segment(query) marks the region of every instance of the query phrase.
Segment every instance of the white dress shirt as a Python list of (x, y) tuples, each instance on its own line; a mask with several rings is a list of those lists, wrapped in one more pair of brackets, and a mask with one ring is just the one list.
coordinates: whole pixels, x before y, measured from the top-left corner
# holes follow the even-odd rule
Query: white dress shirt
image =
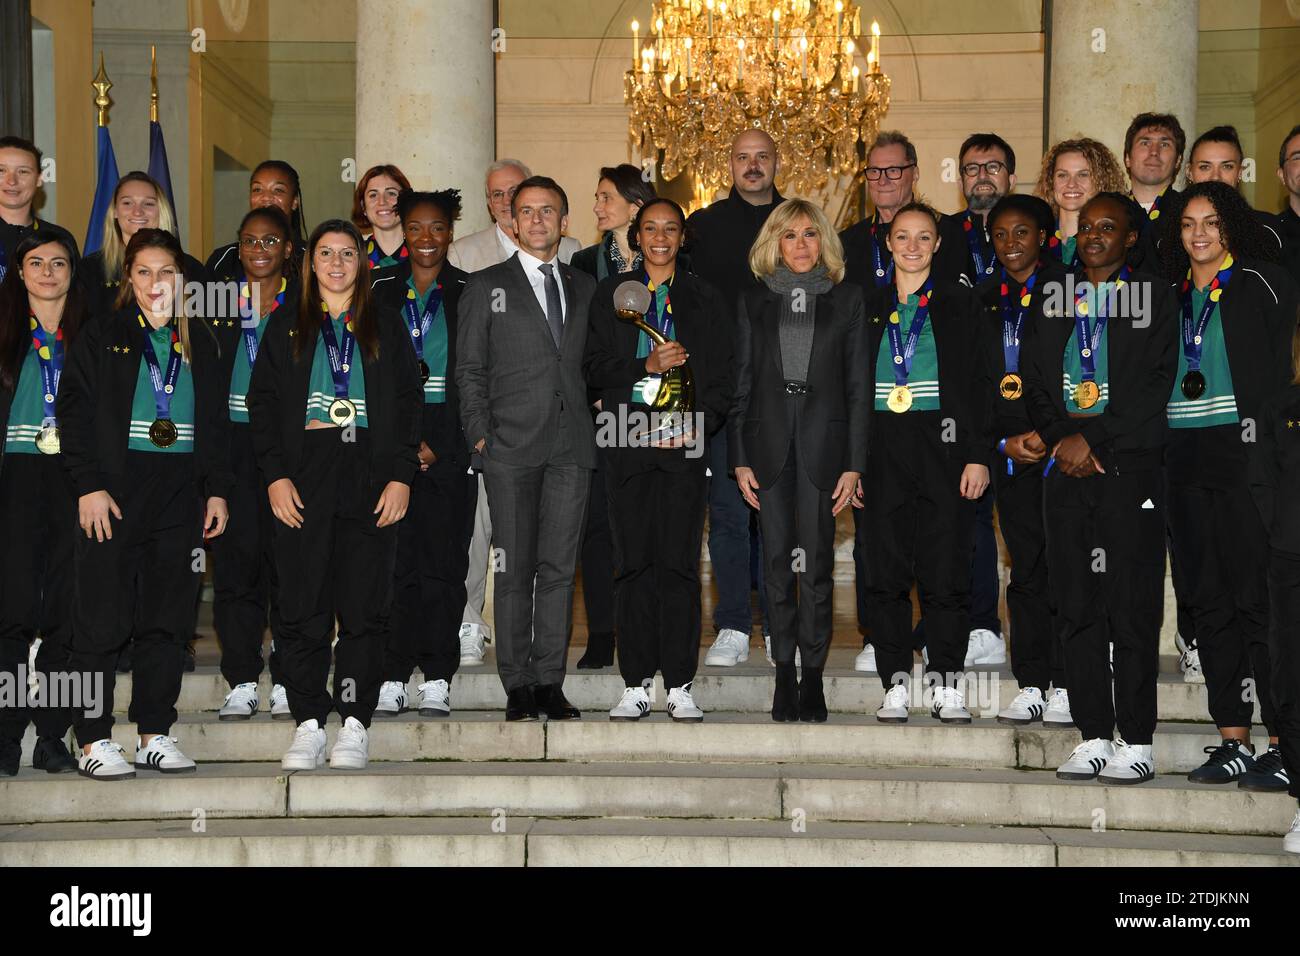
[[(545, 277), (539, 268), (544, 262), (518, 247), (517, 252), (525, 273), (544, 315), (547, 313), (547, 307), (545, 287)], [(563, 280), (559, 268), (560, 260), (558, 254), (549, 262), (552, 266), (552, 274), (558, 287), (562, 310), (561, 325), (567, 310)]]
[(502, 257), (500, 261), (504, 261), (516, 252), (519, 248), (512, 238), (503, 230), (499, 224), (494, 224), (497, 239), (502, 251)]

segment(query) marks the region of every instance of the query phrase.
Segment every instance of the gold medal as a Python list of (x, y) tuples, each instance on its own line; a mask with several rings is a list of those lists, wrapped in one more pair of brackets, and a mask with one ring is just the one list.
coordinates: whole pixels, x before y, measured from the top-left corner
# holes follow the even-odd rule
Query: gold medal
[(999, 385), (999, 391), (1002, 397), (1007, 400), (1016, 400), (1021, 398), (1023, 390), (1023, 383), (1021, 377), (1016, 373), (1007, 373), (1001, 379)]
[(356, 406), (350, 399), (337, 398), (328, 406), (328, 416), (335, 425), (342, 426), (350, 425), (355, 421), (357, 414)]
[(1086, 409), (1096, 405), (1100, 398), (1100, 389), (1096, 381), (1081, 381), (1074, 389), (1074, 400), (1079, 408)]
[(178, 430), (174, 422), (168, 419), (156, 419), (149, 428), (149, 438), (152, 444), (159, 448), (168, 448), (178, 440)]
[(55, 425), (46, 425), (41, 428), (35, 441), (36, 448), (40, 453), (48, 455), (60, 454), (61, 448), (61, 442), (59, 428)]
[(913, 403), (913, 396), (909, 386), (905, 385), (899, 385), (890, 390), (887, 400), (887, 406), (893, 413), (903, 413), (908, 411)]

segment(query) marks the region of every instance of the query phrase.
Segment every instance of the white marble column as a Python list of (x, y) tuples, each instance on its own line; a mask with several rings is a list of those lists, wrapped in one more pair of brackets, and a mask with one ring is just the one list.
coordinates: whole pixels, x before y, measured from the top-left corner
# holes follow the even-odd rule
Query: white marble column
[(1083, 133), (1108, 145), (1121, 161), (1126, 127), (1134, 115), (1144, 111), (1169, 112), (1177, 116), (1192, 140), (1196, 123), (1199, 0), (1054, 0), (1051, 6), (1051, 53), (1047, 135), (1051, 144)]
[(399, 166), (417, 189), (460, 187), (465, 199), (463, 218), (456, 231), (463, 236), (489, 225), (486, 210), (480, 198), (484, 169), (494, 160), (495, 114), (492, 2), (483, 0), (358, 0), (356, 54), (356, 155), (359, 174), (374, 164), (389, 163)]

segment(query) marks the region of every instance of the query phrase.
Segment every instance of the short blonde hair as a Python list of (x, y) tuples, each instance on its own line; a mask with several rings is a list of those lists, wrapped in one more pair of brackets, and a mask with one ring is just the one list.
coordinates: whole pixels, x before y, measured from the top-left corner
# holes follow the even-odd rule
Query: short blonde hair
[(795, 219), (802, 215), (810, 220), (821, 237), (819, 263), (825, 266), (833, 282), (838, 283), (843, 279), (845, 272), (843, 248), (838, 236), (822, 209), (809, 201), (793, 197), (781, 203), (769, 216), (750, 250), (749, 265), (754, 275), (760, 279), (773, 273), (781, 263), (779, 237)]

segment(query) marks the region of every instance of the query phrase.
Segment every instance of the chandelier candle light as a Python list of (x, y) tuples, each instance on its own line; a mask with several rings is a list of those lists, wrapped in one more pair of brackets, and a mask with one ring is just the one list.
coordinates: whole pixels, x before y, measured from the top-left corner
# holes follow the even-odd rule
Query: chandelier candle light
[(624, 76), (631, 143), (643, 159), (662, 155), (660, 171), (664, 180), (691, 172), (698, 195), (710, 197), (730, 183), (730, 143), (745, 129), (760, 127), (771, 133), (778, 144), (783, 191), (808, 196), (821, 190), (832, 176), (855, 173), (861, 164), (858, 144), (872, 141), (889, 106), (890, 79), (880, 68), (878, 23), (872, 23), (865, 73), (854, 61), (858, 53), (859, 8), (840, 0), (655, 0), (644, 43), (638, 21), (632, 21), (632, 66)]

